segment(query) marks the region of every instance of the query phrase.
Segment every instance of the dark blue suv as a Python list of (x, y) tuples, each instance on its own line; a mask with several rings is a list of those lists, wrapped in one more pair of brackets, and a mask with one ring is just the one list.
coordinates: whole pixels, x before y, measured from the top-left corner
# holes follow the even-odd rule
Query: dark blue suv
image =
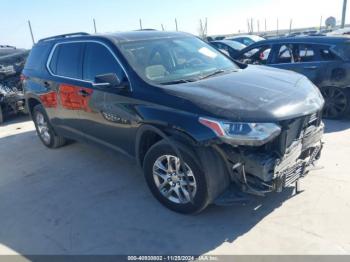
[(248, 64), (265, 65), (283, 69), (291, 70), (307, 76), (315, 85), (319, 87), (325, 100), (325, 104), (323, 116), (327, 118), (338, 118), (350, 115), (350, 39), (347, 37), (321, 37), (308, 37), (280, 38), (261, 41), (253, 44), (233, 56), (233, 58)]
[(152, 31), (136, 31), (116, 34), (92, 35), (81, 33), (57, 36), (41, 40), (33, 48), (23, 71), (26, 104), (35, 124), (38, 136), (46, 147), (55, 148), (64, 145), (68, 139), (96, 144), (112, 149), (134, 158), (143, 169), (148, 186), (155, 197), (163, 204), (173, 210), (184, 213), (200, 212), (210, 203), (230, 203), (236, 195), (226, 190), (234, 190), (261, 196), (269, 192), (282, 190), (307, 174), (309, 167), (319, 158), (322, 147), (321, 139), (324, 127), (320, 117), (324, 101), (318, 89), (304, 76), (284, 70), (258, 66), (247, 66), (236, 63), (203, 41), (189, 34)]

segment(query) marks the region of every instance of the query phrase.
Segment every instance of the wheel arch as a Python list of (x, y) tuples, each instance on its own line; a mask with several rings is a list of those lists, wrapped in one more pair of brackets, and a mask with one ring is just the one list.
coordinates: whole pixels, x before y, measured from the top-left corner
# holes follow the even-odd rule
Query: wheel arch
[(135, 155), (138, 165), (142, 167), (144, 158), (149, 148), (153, 145), (159, 141), (163, 139), (167, 141), (171, 145), (175, 151), (178, 151), (176, 145), (171, 141), (176, 141), (181, 142), (184, 144), (188, 144), (196, 145), (196, 140), (191, 136), (182, 131), (176, 129), (172, 129), (159, 127), (149, 124), (144, 124), (139, 127), (136, 134), (135, 149)]

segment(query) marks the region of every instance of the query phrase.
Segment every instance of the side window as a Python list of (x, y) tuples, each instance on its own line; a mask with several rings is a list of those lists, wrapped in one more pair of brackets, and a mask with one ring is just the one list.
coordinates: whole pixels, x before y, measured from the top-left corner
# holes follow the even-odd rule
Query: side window
[(97, 43), (86, 43), (86, 47), (85, 52), (83, 70), (83, 79), (85, 80), (94, 81), (96, 75), (111, 73), (116, 73), (121, 80), (123, 74), (122, 69), (110, 51), (106, 47), (101, 44)]
[(295, 55), (296, 53), (295, 62), (310, 62), (315, 60), (315, 54), (314, 47), (313, 45), (309, 45), (301, 44), (296, 48), (299, 50), (296, 50)]
[(278, 53), (277, 54), (277, 63), (292, 63), (294, 62), (293, 51), (293, 45), (289, 44), (285, 44), (287, 45), (282, 45), (279, 49)]
[(267, 45), (265, 46), (263, 46), (251, 49), (245, 53), (243, 54), (243, 58), (239, 60), (241, 60), (241, 62), (249, 64), (266, 64), (270, 54), (271, 48), (271, 46)]
[(319, 46), (319, 52), (320, 56), (323, 61), (329, 61), (336, 60), (337, 58), (336, 56), (332, 51), (329, 46)]
[(50, 62), (50, 68), (54, 74), (56, 74), (60, 76), (81, 79), (82, 75), (81, 57), (82, 57), (83, 43), (68, 43), (66, 44), (61, 44), (56, 47)]

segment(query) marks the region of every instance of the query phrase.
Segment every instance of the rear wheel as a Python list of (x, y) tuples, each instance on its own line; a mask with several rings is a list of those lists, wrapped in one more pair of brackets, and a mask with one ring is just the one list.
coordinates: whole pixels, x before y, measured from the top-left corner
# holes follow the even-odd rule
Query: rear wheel
[[(207, 188), (207, 182), (204, 174), (198, 165), (198, 161), (195, 156), (195, 155), (186, 150), (179, 148), (184, 161), (184, 168), (180, 167), (180, 160), (170, 145), (169, 145), (163, 140), (162, 140), (151, 147), (147, 153), (144, 160), (144, 170), (146, 181), (153, 195), (165, 206), (174, 211), (186, 214), (200, 212), (210, 203)], [(188, 181), (186, 178), (185, 174), (187, 174)]]
[(36, 129), (38, 135), (40, 139), (43, 143), (46, 146), (50, 148), (57, 148), (63, 146), (66, 142), (65, 138), (62, 137), (57, 135), (54, 131), (48, 119), (47, 115), (43, 106), (39, 104), (34, 107), (33, 112), (33, 119)]
[(323, 96), (325, 100), (325, 103), (323, 113), (324, 118), (333, 119), (337, 119), (345, 115), (345, 113), (349, 111), (350, 105), (350, 103), (349, 90), (344, 88), (330, 87), (323, 87), (321, 90)]

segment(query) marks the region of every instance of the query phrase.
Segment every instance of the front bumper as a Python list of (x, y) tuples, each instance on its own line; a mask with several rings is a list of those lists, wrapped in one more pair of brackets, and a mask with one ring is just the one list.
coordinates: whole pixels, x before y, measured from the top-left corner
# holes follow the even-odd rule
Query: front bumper
[(228, 161), (232, 167), (231, 179), (240, 186), (243, 191), (258, 195), (263, 195), (266, 193), (275, 191), (280, 192), (286, 187), (290, 186), (301, 178), (308, 174), (310, 168), (320, 157), (323, 145), (321, 141), (324, 131), (324, 126), (322, 122), (317, 126), (310, 126), (304, 130), (300, 136), (291, 143), (282, 156), (277, 154), (273, 149), (268, 147), (257, 150), (246, 148), (242, 148), (238, 147), (234, 148), (225, 147), (225, 151)]

